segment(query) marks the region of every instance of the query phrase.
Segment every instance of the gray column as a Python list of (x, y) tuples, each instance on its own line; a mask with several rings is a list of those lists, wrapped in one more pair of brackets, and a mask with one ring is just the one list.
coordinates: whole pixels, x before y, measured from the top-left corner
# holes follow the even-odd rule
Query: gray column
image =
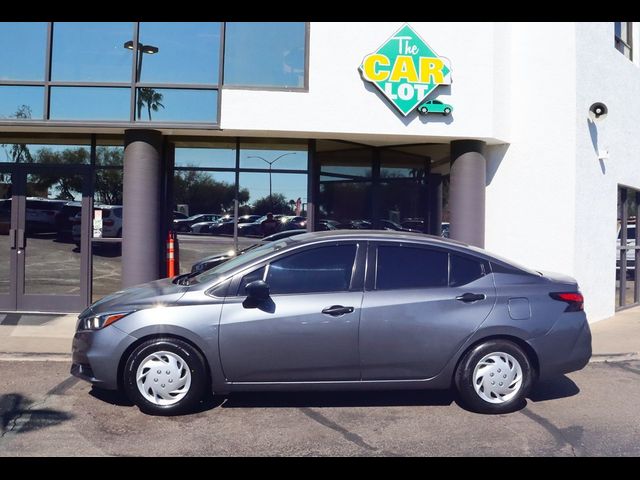
[(441, 235), (442, 214), (442, 205), (443, 207), (442, 196), (443, 191), (442, 184), (442, 174), (430, 174), (428, 178), (428, 216), (426, 224), (428, 229), (424, 233), (439, 236)]
[(124, 288), (157, 279), (160, 271), (158, 261), (160, 253), (161, 217), (162, 205), (160, 197), (162, 164), (162, 133), (154, 130), (125, 130), (125, 142), (123, 192), (123, 232), (122, 255), (122, 282)]
[(486, 161), (484, 155), (485, 142), (474, 140), (457, 140), (451, 142), (451, 166), (449, 192), (450, 222), (450, 238), (480, 247), (484, 247), (485, 225), (485, 196), (486, 174)]

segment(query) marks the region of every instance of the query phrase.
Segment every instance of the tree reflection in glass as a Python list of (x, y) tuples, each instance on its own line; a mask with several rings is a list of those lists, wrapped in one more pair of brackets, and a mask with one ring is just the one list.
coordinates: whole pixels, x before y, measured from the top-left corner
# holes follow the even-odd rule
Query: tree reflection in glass
[(138, 89), (137, 108), (137, 118), (141, 119), (142, 109), (146, 104), (148, 115), (148, 120), (152, 121), (151, 111), (157, 112), (161, 108), (165, 108), (162, 102), (163, 100), (163, 95), (152, 88), (148, 87), (143, 87)]

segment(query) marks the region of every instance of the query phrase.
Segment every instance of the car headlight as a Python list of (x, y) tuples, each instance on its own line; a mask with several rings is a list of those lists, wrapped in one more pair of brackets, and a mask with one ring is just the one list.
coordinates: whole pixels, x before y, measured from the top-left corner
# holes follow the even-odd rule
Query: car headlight
[(85, 318), (80, 321), (78, 328), (80, 330), (97, 330), (105, 327), (109, 325), (114, 323), (124, 317), (134, 312), (132, 311), (125, 312), (121, 312), (104, 314), (100, 315), (90, 316)]

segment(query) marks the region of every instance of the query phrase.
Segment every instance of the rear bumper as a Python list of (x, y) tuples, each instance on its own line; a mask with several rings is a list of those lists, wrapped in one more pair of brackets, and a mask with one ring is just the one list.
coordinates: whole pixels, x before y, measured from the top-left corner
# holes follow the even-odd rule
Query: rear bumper
[(572, 312), (563, 314), (549, 331), (543, 336), (530, 340), (529, 343), (536, 352), (539, 360), (539, 379), (542, 379), (579, 370), (587, 366), (592, 354), (592, 338), (590, 328), (584, 312)]

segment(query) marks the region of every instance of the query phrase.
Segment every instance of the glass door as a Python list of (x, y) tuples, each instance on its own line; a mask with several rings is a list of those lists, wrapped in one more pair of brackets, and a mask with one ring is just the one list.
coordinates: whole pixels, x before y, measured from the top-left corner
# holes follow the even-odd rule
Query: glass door
[(0, 282), (0, 308), (7, 310), (57, 312), (76, 312), (84, 308), (88, 299), (88, 228), (90, 201), (90, 176), (87, 169), (80, 167), (69, 168), (22, 164), (13, 166), (12, 171), (0, 172), (8, 181), (0, 182), (0, 195), (2, 202), (0, 209), (0, 271), (5, 274)]
[(15, 254), (17, 221), (17, 209), (12, 208), (14, 204), (13, 199), (14, 189), (12, 180), (14, 177), (13, 171), (7, 168), (0, 169), (0, 310), (15, 310), (16, 306), (16, 292), (15, 288), (16, 270)]

